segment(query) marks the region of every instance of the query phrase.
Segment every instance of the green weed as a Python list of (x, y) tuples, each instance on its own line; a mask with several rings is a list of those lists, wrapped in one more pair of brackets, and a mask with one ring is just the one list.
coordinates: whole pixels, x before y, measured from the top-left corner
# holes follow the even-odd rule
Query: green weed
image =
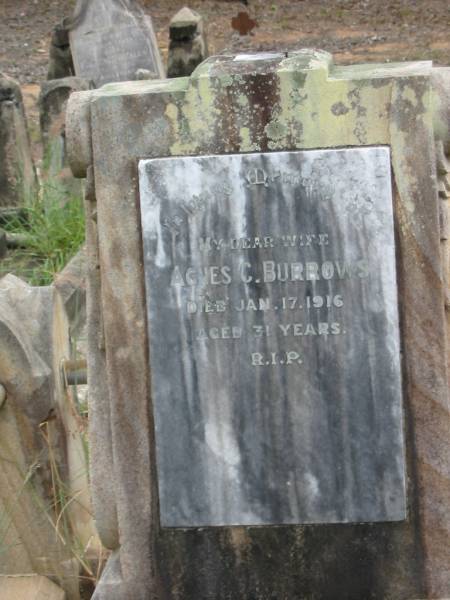
[(23, 277), (32, 285), (48, 285), (52, 283), (54, 275), (63, 269), (68, 262), (76, 253), (84, 242), (84, 218), (83, 203), (81, 197), (70, 197), (65, 187), (57, 181), (49, 180), (42, 184), (41, 192), (37, 198), (30, 201), (24, 212), (24, 217), (11, 220), (5, 228), (11, 233), (20, 235), (25, 237), (26, 241), (23, 248), (18, 249), (3, 262), (0, 275), (11, 272)]

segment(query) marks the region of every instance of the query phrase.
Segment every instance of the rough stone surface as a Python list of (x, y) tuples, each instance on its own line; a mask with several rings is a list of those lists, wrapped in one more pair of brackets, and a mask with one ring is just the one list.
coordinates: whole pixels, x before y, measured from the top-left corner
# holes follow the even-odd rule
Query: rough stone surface
[[(91, 461), (107, 462), (108, 468), (95, 473), (94, 491), (108, 506), (100, 513), (110, 541), (116, 543), (114, 579), (97, 598), (122, 598), (127, 589), (133, 598), (156, 599), (296, 598), (301, 597), (395, 600), (448, 597), (450, 586), (448, 565), (450, 484), (448, 471), (450, 440), (443, 278), (436, 170), (434, 92), (431, 63), (417, 63), (334, 67), (328, 54), (307, 50), (284, 56), (211, 57), (188, 79), (118, 84), (73, 96), (69, 103), (87, 117), (72, 129), (82, 144), (77, 158), (76, 147), (70, 150), (78, 174), (90, 170), (95, 185), (96, 235), (91, 251), (100, 266), (95, 275), (96, 304), (90, 304), (90, 323), (96, 322), (98, 329), (90, 334), (90, 359), (103, 366), (89, 375), (100, 396), (90, 395), (92, 405), (107, 406), (106, 419), (93, 438)], [(148, 342), (137, 172), (137, 162), (141, 158), (251, 152), (298, 150), (387, 144), (391, 149), (403, 377), (408, 513), (406, 522), (347, 525), (269, 527), (201, 528), (187, 531), (160, 529), (159, 521), (152, 398), (148, 366)]]
[(120, 1), (116, 0), (78, 0), (71, 26), (70, 41), (76, 76), (93, 81), (96, 87), (115, 81), (124, 81), (134, 79), (136, 71), (141, 68), (146, 69), (152, 73), (153, 78), (159, 79), (165, 76), (151, 20), (142, 10), (135, 0)]
[(169, 34), (170, 38), (167, 77), (177, 77), (190, 76), (197, 66), (207, 58), (208, 54), (207, 44), (203, 18), (196, 12), (184, 6), (173, 18), (170, 23)]
[(405, 519), (405, 475), (403, 453), (400, 354), (389, 150), (378, 148), (155, 159), (140, 162), (140, 191), (150, 344), (150, 370), (154, 408), (161, 525), (171, 527), (392, 521)]
[(21, 205), (34, 194), (36, 186), (36, 178), (31, 153), (22, 96), (19, 85), (9, 78), (3, 77), (0, 73), (0, 209)]
[(64, 78), (74, 76), (75, 74), (71, 50), (70, 46), (69, 33), (66, 22), (64, 21), (55, 26), (52, 32), (49, 54), (49, 64), (47, 78), (49, 80)]

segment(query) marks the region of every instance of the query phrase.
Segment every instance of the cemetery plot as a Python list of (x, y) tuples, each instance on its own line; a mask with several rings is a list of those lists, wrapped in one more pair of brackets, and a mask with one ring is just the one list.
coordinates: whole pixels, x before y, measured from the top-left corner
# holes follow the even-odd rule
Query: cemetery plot
[(155, 413), (157, 462), (162, 526), (172, 527), (392, 521), (405, 519), (405, 479), (403, 451), (399, 333), (389, 149), (385, 147), (154, 159), (140, 161), (140, 191), (151, 362), (152, 394)]

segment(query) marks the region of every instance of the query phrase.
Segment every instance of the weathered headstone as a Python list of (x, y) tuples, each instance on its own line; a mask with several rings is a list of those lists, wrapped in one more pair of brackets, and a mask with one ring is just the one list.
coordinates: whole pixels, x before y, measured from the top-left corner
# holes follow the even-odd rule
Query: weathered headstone
[(449, 69), (435, 69), (430, 62), (335, 67), (328, 53), (308, 51), (213, 57), (197, 68), (191, 78), (121, 84), (71, 96), (68, 113), (69, 154), (75, 174), (87, 177), (89, 355), (92, 481), (96, 519), (102, 539), (114, 551), (94, 598), (310, 598), (436, 599), (450, 596), (447, 548), (450, 540), (450, 422), (445, 311), (447, 235), (443, 228), (448, 210), (441, 155), (450, 149)]
[(176, 77), (189, 76), (199, 64), (207, 58), (208, 54), (206, 36), (204, 28), (203, 16), (184, 6), (172, 19), (169, 28), (169, 36), (170, 38), (167, 73), (168, 77)]
[(25, 204), (36, 191), (36, 177), (31, 153), (29, 136), (27, 128), (26, 119), (20, 87), (15, 81), (0, 74), (0, 210)]
[(91, 85), (88, 81), (77, 77), (66, 77), (43, 82), (39, 98), (40, 125), (44, 154), (44, 174), (49, 176), (62, 178), (71, 187), (72, 178), (70, 172), (64, 174), (64, 169), (67, 168), (65, 133), (65, 117), (67, 101), (71, 93), (90, 89)]
[(134, 80), (137, 69), (147, 69), (156, 80), (165, 76), (151, 20), (143, 11), (136, 0), (78, 0), (70, 32), (70, 42), (76, 75), (93, 82), (98, 87), (108, 82)]
[(49, 65), (47, 79), (51, 80), (74, 76), (75, 74), (69, 39), (69, 32), (66, 21), (64, 19), (62, 22), (56, 25), (52, 32), (49, 53)]

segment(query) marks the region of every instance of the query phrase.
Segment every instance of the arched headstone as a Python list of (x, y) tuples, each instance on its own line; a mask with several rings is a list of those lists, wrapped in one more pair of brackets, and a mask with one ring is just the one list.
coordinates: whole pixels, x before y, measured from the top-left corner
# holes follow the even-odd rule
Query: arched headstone
[(89, 0), (91, 1), (79, 0), (73, 18), (69, 23), (70, 29), (70, 43), (76, 76), (93, 81), (96, 87), (110, 82), (132, 80), (139, 69), (146, 69), (153, 78), (159, 79), (165, 76), (151, 20), (143, 11), (135, 0)]

